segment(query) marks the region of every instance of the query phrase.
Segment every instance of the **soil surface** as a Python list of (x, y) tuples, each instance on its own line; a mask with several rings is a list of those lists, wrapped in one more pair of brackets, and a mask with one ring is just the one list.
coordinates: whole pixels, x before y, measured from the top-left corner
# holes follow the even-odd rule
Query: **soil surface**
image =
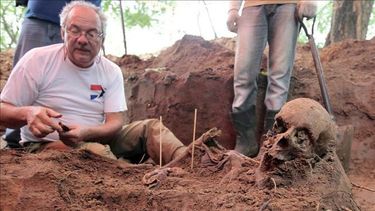
[[(354, 126), (349, 167), (346, 175), (336, 161), (334, 152), (320, 161), (308, 162), (311, 169), (310, 173), (302, 177), (292, 177), (289, 184), (274, 182), (275, 186), (263, 186), (259, 184), (257, 174), (262, 156), (252, 159), (234, 155), (225, 149), (211, 150), (222, 165), (214, 171), (205, 161), (210, 151), (204, 146), (195, 151), (196, 166), (191, 170), (189, 161), (181, 162), (177, 167), (163, 169), (162, 183), (156, 186), (148, 186), (143, 183), (144, 176), (159, 168), (148, 164), (129, 166), (125, 162), (106, 159), (83, 151), (60, 152), (56, 151), (49, 151), (38, 154), (29, 154), (19, 150), (0, 149), (0, 210), (130, 210), (327, 210), (356, 210), (357, 206), (364, 210), (375, 210), (375, 124), (375, 37), (371, 40), (363, 41), (347, 40), (319, 50), (336, 123), (339, 127)], [(156, 56), (145, 60), (133, 55), (126, 55), (121, 58), (107, 56), (122, 67), (128, 104), (127, 121), (163, 117), (163, 123), (170, 128), (183, 143), (187, 145), (192, 141), (193, 133), (194, 109), (198, 110), (196, 138), (215, 126), (223, 132), (213, 140), (229, 150), (234, 146), (234, 133), (229, 116), (233, 93), (234, 39), (223, 38), (213, 41), (207, 41), (195, 36), (186, 36)], [(311, 98), (323, 103), (309, 45), (298, 45), (290, 92), (290, 100), (301, 97)], [(12, 51), (0, 53), (0, 88), (4, 86), (11, 69)], [(293, 165), (305, 168), (307, 162), (293, 163)], [(225, 161), (227, 157), (231, 157), (230, 162)], [(265, 61), (262, 66), (266, 70)]]

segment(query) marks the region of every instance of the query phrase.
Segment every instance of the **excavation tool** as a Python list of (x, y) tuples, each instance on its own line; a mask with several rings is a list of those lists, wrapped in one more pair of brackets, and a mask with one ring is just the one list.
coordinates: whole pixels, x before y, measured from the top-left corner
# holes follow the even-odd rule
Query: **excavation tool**
[[(314, 37), (313, 36), (316, 17), (314, 17), (311, 31), (310, 35), (306, 26), (303, 22), (304, 21), (299, 19), (300, 24), (306, 35), (308, 39), (313, 59), (319, 83), (321, 93), (324, 106), (327, 111), (335, 122), (335, 119), (332, 111), (332, 107), (330, 103), (326, 82), (324, 76), (322, 64), (320, 60), (318, 49), (315, 43)], [(348, 171), (349, 167), (351, 147), (354, 129), (352, 125), (347, 125), (345, 126), (339, 126), (337, 129), (337, 136), (336, 151), (338, 156), (341, 161), (345, 171)]]

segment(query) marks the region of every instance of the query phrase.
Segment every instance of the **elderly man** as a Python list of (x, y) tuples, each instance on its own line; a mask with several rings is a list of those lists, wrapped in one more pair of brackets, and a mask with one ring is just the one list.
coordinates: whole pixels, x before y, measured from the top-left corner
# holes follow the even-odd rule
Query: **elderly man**
[[(256, 117), (255, 119), (257, 89), (256, 78), (259, 72), (264, 49), (268, 43), (269, 47), (268, 66), (268, 85), (264, 102), (266, 109), (265, 126), (261, 125), (266, 131), (272, 127), (275, 115), (286, 101), (288, 93), (294, 58), (299, 25), (298, 19), (314, 17), (316, 13), (316, 2), (312, 1), (292, 0), (231, 0), (229, 5), (227, 24), (229, 31), (237, 33), (237, 40), (234, 69), (234, 99), (232, 105), (232, 117), (237, 136), (235, 150), (247, 156), (254, 157), (259, 153), (259, 146), (256, 139)], [(238, 12), (243, 1), (241, 16)]]
[[(28, 51), (34, 48), (63, 42), (63, 41), (60, 35), (60, 21), (59, 14), (64, 6), (72, 0), (52, 0), (54, 1), (36, 0), (29, 1), (27, 0), (16, 0), (16, 4), (27, 6), (22, 25), (13, 60), (13, 68), (22, 56)], [(22, 147), (19, 145), (20, 137), (20, 129), (7, 129), (5, 135), (3, 136), (8, 148), (15, 148)], [(86, 0), (100, 7), (101, 0)]]
[[(64, 7), (60, 15), (61, 35), (64, 43), (34, 49), (25, 54), (14, 68), (1, 94), (0, 123), (9, 128), (21, 128), (21, 143), (29, 152), (38, 152), (49, 149), (60, 149), (83, 148), (99, 154), (114, 158), (122, 158), (135, 162), (139, 162), (150, 156), (155, 161), (159, 161), (159, 137), (163, 136), (163, 164), (167, 163), (186, 148), (174, 135), (157, 120), (151, 119), (132, 123), (124, 126), (123, 112), (127, 109), (126, 105), (122, 72), (118, 66), (99, 54), (105, 37), (106, 19), (100, 8), (88, 2), (80, 1), (73, 1)], [(109, 145), (111, 150), (105, 147), (105, 145)]]

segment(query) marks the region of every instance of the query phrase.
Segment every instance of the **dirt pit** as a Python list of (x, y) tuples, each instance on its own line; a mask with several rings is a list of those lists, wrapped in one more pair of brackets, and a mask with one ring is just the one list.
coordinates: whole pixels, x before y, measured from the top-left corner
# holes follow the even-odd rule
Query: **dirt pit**
[[(350, 183), (337, 160), (333, 159), (331, 153), (320, 160), (305, 162), (305, 159), (296, 159), (283, 163), (282, 168), (289, 168), (288, 172), (298, 176), (293, 178), (278, 176), (271, 172), (269, 177), (264, 175), (256, 176), (261, 161), (248, 158), (233, 151), (229, 151), (215, 144), (215, 135), (208, 135), (205, 140), (199, 140), (195, 147), (194, 167), (191, 167), (191, 150), (171, 166), (160, 168), (150, 165), (142, 164), (134, 166), (128, 166), (122, 161), (108, 160), (84, 151), (67, 153), (55, 152), (47, 152), (36, 155), (8, 150), (1, 150), (2, 165), (13, 165), (12, 169), (7, 168), (1, 180), (2, 198), (8, 199), (1, 203), (2, 209), (27, 210), (38, 210), (48, 208), (59, 210), (84, 210), (89, 209), (102, 210), (251, 210), (255, 209), (266, 210), (302, 210), (306, 209), (327, 210), (340, 210), (344, 209), (359, 210), (350, 192)], [(265, 181), (258, 182), (259, 178)]]
[[(375, 170), (373, 166), (375, 159), (374, 130), (375, 120), (375, 59), (373, 55), (375, 51), (375, 39), (365, 41), (356, 41), (350, 40), (335, 44), (320, 50), (330, 97), (337, 125), (354, 125), (354, 136), (349, 170), (347, 174), (351, 184), (349, 190), (332, 190), (340, 181), (335, 173), (336, 165), (328, 159), (323, 167), (313, 169), (311, 176), (300, 180), (293, 181), (293, 185), (271, 187), (258, 187), (255, 177), (255, 172), (261, 157), (256, 158), (255, 162), (247, 160), (235, 177), (228, 176), (230, 169), (226, 163), (220, 171), (212, 171), (206, 166), (198, 166), (191, 171), (187, 162), (181, 167), (182, 171), (172, 172), (159, 187), (150, 188), (142, 183), (143, 176), (159, 167), (149, 165), (127, 166), (123, 162), (104, 159), (86, 152), (46, 152), (39, 154), (28, 154), (21, 151), (2, 149), (0, 153), (1, 175), (0, 182), (0, 210), (37, 210), (41, 209), (70, 210), (116, 210), (242, 210), (314, 210), (328, 208), (335, 210), (355, 209), (357, 204), (362, 210), (375, 210)], [(191, 142), (193, 129), (194, 109), (198, 109), (197, 128), (197, 137), (215, 126), (222, 131), (221, 136), (215, 137), (215, 141), (224, 147), (230, 149), (234, 146), (234, 132), (229, 119), (230, 104), (233, 98), (233, 70), (234, 56), (232, 39), (222, 39), (214, 41), (206, 41), (196, 36), (185, 36), (158, 56), (145, 60), (129, 55), (121, 58), (111, 57), (123, 69), (128, 107), (127, 120), (131, 121), (147, 118), (158, 118), (163, 115), (163, 122), (187, 145)], [(307, 97), (322, 102), (318, 83), (309, 47), (305, 45), (298, 46), (291, 87), (290, 100), (300, 97)], [(11, 58), (7, 52), (1, 52), (1, 86), (5, 83), (10, 70)], [(197, 151), (197, 162), (204, 155)], [(326, 191), (318, 190), (315, 186), (324, 187)]]

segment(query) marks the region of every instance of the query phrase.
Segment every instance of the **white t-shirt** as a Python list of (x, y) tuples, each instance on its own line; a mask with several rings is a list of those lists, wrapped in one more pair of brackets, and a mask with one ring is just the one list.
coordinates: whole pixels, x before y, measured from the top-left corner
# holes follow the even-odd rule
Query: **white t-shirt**
[[(124, 85), (121, 69), (103, 56), (99, 56), (92, 66), (88, 68), (79, 68), (70, 61), (68, 57), (64, 57), (64, 48), (62, 43), (33, 49), (23, 56), (12, 71), (10, 76), (2, 92), (0, 97), (2, 101), (10, 103), (16, 106), (41, 106), (50, 108), (64, 115), (58, 120), (67, 125), (76, 124), (86, 126), (92, 126), (104, 124), (104, 114), (107, 112), (119, 112), (127, 109), (125, 98)], [(21, 130), (21, 143), (32, 141), (53, 141), (59, 139), (57, 132), (52, 133), (42, 139), (37, 138), (31, 134), (26, 124)]]

